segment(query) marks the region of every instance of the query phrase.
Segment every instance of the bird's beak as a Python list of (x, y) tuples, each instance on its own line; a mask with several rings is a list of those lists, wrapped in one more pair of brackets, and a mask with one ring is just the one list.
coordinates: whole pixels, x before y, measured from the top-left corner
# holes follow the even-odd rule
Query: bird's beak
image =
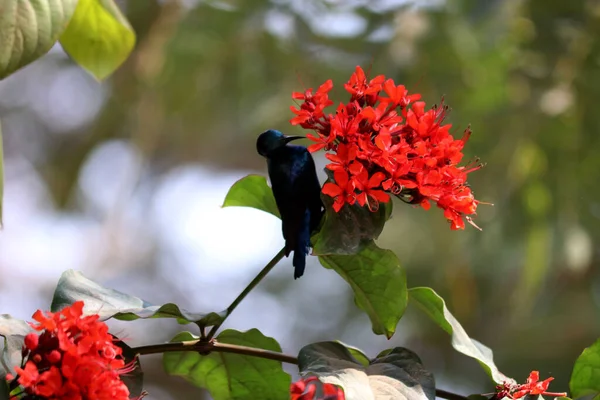
[(284, 142), (287, 143), (289, 143), (291, 141), (301, 139), (305, 139), (305, 137), (303, 136), (285, 136), (284, 138)]

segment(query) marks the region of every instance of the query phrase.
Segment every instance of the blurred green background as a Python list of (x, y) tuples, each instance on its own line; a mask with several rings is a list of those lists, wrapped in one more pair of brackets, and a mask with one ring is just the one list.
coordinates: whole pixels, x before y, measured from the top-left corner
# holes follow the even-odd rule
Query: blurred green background
[[(494, 349), (496, 363), (504, 373), (523, 382), (531, 370), (539, 370), (542, 378), (556, 376), (552, 391), (566, 390), (575, 358), (600, 335), (600, 188), (600, 2), (592, 0), (564, 1), (458, 1), (330, 0), (130, 1), (119, 2), (139, 37), (135, 52), (107, 82), (97, 83), (70, 60), (58, 45), (45, 57), (0, 83), (0, 107), (6, 159), (5, 222), (0, 238), (0, 311), (28, 319), (36, 308), (48, 308), (52, 291), (61, 272), (68, 268), (83, 270), (88, 277), (156, 303), (175, 301), (193, 311), (222, 310), (283, 244), (276, 218), (252, 209), (220, 209), (227, 187), (247, 173), (266, 173), (265, 161), (255, 153), (255, 136), (271, 127), (293, 135), (307, 133), (289, 125), (291, 93), (334, 79), (333, 101), (347, 101), (342, 86), (358, 64), (421, 93), (429, 106), (444, 100), (452, 109), (449, 119), (458, 137), (469, 123), (474, 132), (465, 150), (465, 161), (479, 157), (487, 166), (468, 177), (477, 198), (484, 202), (475, 221), (484, 230), (451, 231), (439, 208), (425, 211), (398, 202), (378, 244), (395, 251), (407, 271), (409, 286), (429, 285), (442, 295), (470, 335)], [(310, 341), (341, 339), (375, 356), (380, 350), (400, 345), (413, 349), (436, 375), (438, 387), (464, 394), (491, 392), (494, 388), (476, 362), (452, 351), (447, 334), (410, 307), (391, 340), (372, 335), (368, 319), (356, 309), (347, 283), (312, 260), (304, 277), (294, 282), (290, 260), (285, 260), (240, 307), (226, 325), (237, 329), (257, 328), (280, 341), (285, 352), (294, 354)], [(150, 399), (210, 398), (202, 391), (163, 374), (159, 356), (143, 359)], [(171, 320), (113, 324), (113, 330), (135, 345), (167, 341), (181, 328)], [(321, 154), (316, 161), (321, 169), (326, 161)]]

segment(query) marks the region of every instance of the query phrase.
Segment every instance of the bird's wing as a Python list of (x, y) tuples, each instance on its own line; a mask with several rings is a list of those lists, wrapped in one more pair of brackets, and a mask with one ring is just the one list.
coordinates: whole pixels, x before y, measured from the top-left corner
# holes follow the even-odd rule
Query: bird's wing
[(310, 210), (309, 232), (313, 230), (320, 221), (321, 215), (320, 185), (316, 173), (314, 161), (306, 148), (299, 146), (288, 146), (285, 154), (281, 154), (281, 158), (269, 164), (270, 174), (274, 196), (282, 218), (282, 227), (283, 235), (286, 241), (286, 254), (297, 248), (299, 236), (306, 221), (306, 211)]

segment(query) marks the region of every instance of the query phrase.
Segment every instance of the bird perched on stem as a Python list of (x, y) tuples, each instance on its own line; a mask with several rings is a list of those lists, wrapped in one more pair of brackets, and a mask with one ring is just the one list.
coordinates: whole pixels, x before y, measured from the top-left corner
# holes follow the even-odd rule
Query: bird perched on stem
[(323, 205), (320, 197), (321, 187), (317, 178), (314, 160), (306, 147), (288, 144), (292, 141), (304, 138), (303, 136), (287, 136), (276, 130), (268, 130), (259, 135), (257, 142), (257, 152), (267, 159), (269, 177), (271, 182), (273, 192), (282, 220), (282, 229), (285, 242), (286, 257), (293, 251), (294, 279), (299, 278), (303, 275), (310, 244), (310, 235), (318, 226), (323, 214)]

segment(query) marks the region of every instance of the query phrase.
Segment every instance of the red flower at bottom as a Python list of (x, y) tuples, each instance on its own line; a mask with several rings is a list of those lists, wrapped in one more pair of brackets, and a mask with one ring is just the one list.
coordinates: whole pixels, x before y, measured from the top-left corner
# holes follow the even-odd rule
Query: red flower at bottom
[[(99, 320), (99, 315), (83, 316), (83, 302), (79, 301), (57, 313), (37, 311), (32, 318), (38, 322), (30, 325), (42, 334), (30, 333), (25, 337), (23, 348), (23, 367), (15, 367), (17, 382), (23, 391), (12, 396), (11, 400), (35, 398), (54, 400), (109, 400), (129, 400), (129, 390), (119, 376), (135, 370), (135, 361), (126, 364), (120, 347), (115, 345), (113, 336), (108, 333), (108, 326)], [(14, 377), (7, 374), (7, 379), (13, 381)]]
[[(290, 385), (291, 400), (345, 400), (345, 396), (343, 390), (339, 387), (335, 385), (327, 383), (322, 383), (316, 376), (312, 376), (306, 379), (302, 379)], [(322, 396), (320, 397), (316, 397), (319, 387), (321, 388)]]

